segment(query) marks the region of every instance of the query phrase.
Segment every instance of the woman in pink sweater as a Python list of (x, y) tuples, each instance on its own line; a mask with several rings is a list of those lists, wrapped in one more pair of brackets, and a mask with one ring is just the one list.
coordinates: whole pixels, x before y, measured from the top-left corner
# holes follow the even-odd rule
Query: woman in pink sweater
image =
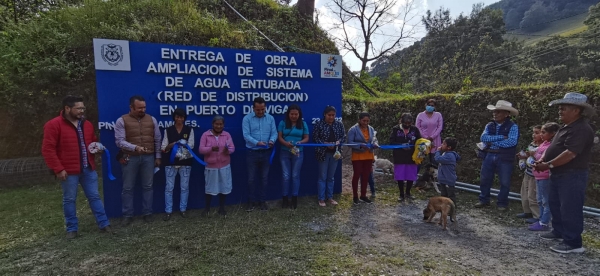
[(421, 134), (422, 138), (429, 139), (432, 143), (431, 151), (429, 155), (429, 159), (430, 163), (437, 167), (437, 163), (435, 162), (434, 157), (436, 151), (442, 144), (440, 135), (443, 127), (443, 118), (440, 112), (435, 112), (436, 103), (436, 99), (429, 99), (426, 104), (426, 110), (418, 114), (416, 120), (416, 126), (419, 130)]
[[(550, 174), (550, 170), (540, 171), (533, 170), (533, 173), (536, 180), (537, 191), (537, 199), (540, 211), (539, 221), (532, 224), (528, 227), (529, 230), (534, 231), (549, 231), (550, 229), (549, 224), (551, 219), (551, 215), (549, 207), (549, 196)], [(550, 145), (553, 138), (560, 128), (560, 126), (556, 123), (551, 122), (544, 124), (541, 131), (542, 139), (545, 141), (537, 148), (535, 152), (530, 152), (530, 155), (536, 160), (541, 160), (546, 150)]]
[(208, 215), (210, 211), (211, 197), (219, 194), (219, 214), (225, 217), (226, 213), (224, 206), (226, 195), (232, 192), (232, 176), (230, 164), (230, 154), (236, 150), (232, 138), (228, 132), (224, 131), (224, 118), (218, 114), (212, 121), (212, 128), (202, 134), (199, 147), (198, 146), (199, 153), (205, 156), (204, 160), (207, 164), (205, 168), (205, 210), (202, 215)]

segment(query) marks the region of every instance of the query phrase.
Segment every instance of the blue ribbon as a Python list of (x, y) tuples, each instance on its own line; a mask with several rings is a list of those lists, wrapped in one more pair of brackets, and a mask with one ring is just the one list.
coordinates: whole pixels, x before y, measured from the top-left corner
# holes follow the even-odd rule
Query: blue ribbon
[[(379, 148), (382, 149), (401, 149), (414, 147), (414, 145), (380, 145)], [(322, 147), (335, 146), (337, 145), (331, 144), (323, 144), (311, 143), (308, 143), (304, 144), (296, 144), (296, 146), (301, 147), (301, 146), (312, 147)], [(363, 145), (354, 143), (352, 144), (342, 144), (336, 146), (358, 146)], [(374, 146), (371, 144), (366, 144), (367, 147), (371, 148)]]
[(175, 161), (176, 154), (180, 145), (186, 147), (187, 149), (193, 157), (197, 162), (204, 166), (206, 166), (206, 163), (196, 155), (190, 147), (188, 144), (183, 145), (179, 143), (176, 143), (173, 147), (171, 151), (170, 160), (171, 163), (174, 163)]
[(111, 180), (116, 180), (116, 178), (112, 173), (111, 157), (109, 151), (105, 149), (104, 151), (105, 155), (105, 159), (107, 164), (107, 170), (108, 178)]

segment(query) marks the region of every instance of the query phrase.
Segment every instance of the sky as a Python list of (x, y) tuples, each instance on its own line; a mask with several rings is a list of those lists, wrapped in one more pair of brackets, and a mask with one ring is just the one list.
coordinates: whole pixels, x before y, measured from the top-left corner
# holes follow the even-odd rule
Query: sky
[[(411, 32), (411, 38), (402, 41), (401, 48), (409, 46), (417, 40), (425, 36), (426, 32), (420, 22), (421, 17), (428, 10), (436, 10), (441, 6), (450, 10), (452, 19), (456, 17), (462, 13), (466, 15), (470, 14), (473, 4), (482, 3), (487, 6), (500, 0), (460, 0), (456, 1), (450, 0), (415, 0), (413, 11), (408, 18), (413, 20), (408, 20), (405, 29)], [(315, 8), (318, 10), (320, 26), (329, 33), (332, 38), (344, 38), (343, 31), (334, 27), (339, 21), (327, 6), (332, 4), (332, 0), (315, 0)], [(393, 36), (398, 34), (403, 21), (397, 18), (393, 23), (380, 28), (383, 35), (375, 36), (374, 41), (375, 47), (380, 47), (391, 44), (395, 39)], [(341, 53), (346, 64), (354, 71), (360, 70), (361, 66), (361, 62), (354, 54), (347, 51), (342, 51)], [(347, 28), (348, 35), (352, 38), (358, 37), (358, 24)], [(398, 0), (398, 4), (393, 10), (399, 11), (408, 0)], [(298, 1), (293, 0), (292, 5)], [(337, 49), (341, 49), (340, 44)]]

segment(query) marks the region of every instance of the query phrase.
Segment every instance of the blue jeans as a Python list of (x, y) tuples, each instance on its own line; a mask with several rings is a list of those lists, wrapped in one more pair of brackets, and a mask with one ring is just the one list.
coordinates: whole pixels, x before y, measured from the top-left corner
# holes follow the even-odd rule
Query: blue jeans
[(540, 212), (539, 218), (541, 223), (545, 225), (549, 224), (551, 217), (551, 213), (549, 207), (549, 201), (548, 203), (549, 197), (550, 179), (545, 179), (543, 180), (536, 180), (537, 192), (537, 201), (539, 206)]
[(332, 199), (333, 195), (334, 179), (336, 170), (338, 165), (338, 160), (332, 157), (334, 153), (326, 152), (325, 157), (325, 161), (318, 161), (319, 172), (318, 179), (318, 200)]
[(280, 157), (281, 164), (282, 168), (282, 181), (283, 185), (282, 194), (284, 196), (289, 196), (289, 188), (290, 179), (291, 177), (292, 187), (291, 196), (298, 196), (298, 193), (300, 185), (300, 173), (303, 161), (304, 156), (304, 152), (300, 151), (298, 156), (286, 150), (281, 150)]
[(76, 202), (78, 186), (80, 182), (90, 207), (96, 219), (96, 223), (100, 229), (104, 228), (110, 224), (106, 215), (104, 207), (98, 191), (98, 177), (97, 172), (89, 168), (84, 169), (83, 173), (76, 175), (68, 175), (66, 180), (61, 182), (63, 193), (63, 208), (66, 224), (67, 232), (78, 231), (78, 219), (76, 215)]
[(497, 201), (497, 206), (502, 207), (508, 207), (508, 197), (510, 189), (511, 177), (514, 167), (514, 160), (509, 161), (501, 159), (501, 156), (495, 153), (488, 153), (483, 161), (480, 176), (480, 190), (479, 201), (482, 203), (490, 203), (490, 192), (494, 179), (494, 175), (497, 174), (500, 182), (500, 190)]
[[(266, 189), (268, 182), (268, 177), (270, 165), (269, 160), (272, 152), (272, 148), (267, 150), (249, 150), (246, 157), (247, 161), (249, 194), (248, 197), (250, 202), (264, 202), (266, 198)], [(261, 185), (257, 188), (255, 184), (255, 180), (256, 172), (260, 170), (261, 178), (259, 180)]]
[(178, 168), (174, 166), (166, 166), (165, 169), (166, 180), (165, 195), (165, 213), (172, 213), (173, 201), (173, 192), (175, 183), (175, 179), (178, 172), (179, 172), (181, 193), (180, 200), (180, 211), (185, 212), (187, 208), (188, 197), (189, 193), (189, 180), (190, 176), (191, 166), (182, 166)]
[(565, 244), (575, 248), (580, 248), (582, 245), (582, 239), (581, 234), (583, 231), (583, 209), (585, 196), (585, 192), (588, 180), (589, 173), (589, 169), (583, 170), (571, 170), (561, 173), (551, 173), (549, 195), (549, 205), (552, 217), (552, 221), (553, 233), (557, 236), (562, 237)]
[(124, 165), (122, 163), (123, 182), (122, 195), (122, 212), (124, 217), (133, 217), (134, 213), (133, 198), (133, 192), (138, 176), (140, 177), (143, 190), (142, 214), (147, 215), (152, 214), (153, 196), (153, 183), (155, 158), (154, 154), (144, 154), (146, 155), (132, 156), (129, 157), (129, 162)]

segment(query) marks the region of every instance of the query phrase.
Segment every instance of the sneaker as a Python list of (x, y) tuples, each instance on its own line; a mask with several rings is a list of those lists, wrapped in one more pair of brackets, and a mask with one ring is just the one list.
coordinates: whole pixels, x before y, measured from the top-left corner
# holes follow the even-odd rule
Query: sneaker
[(126, 227), (130, 225), (133, 221), (133, 217), (125, 217), (122, 222), (122, 227)]
[(376, 193), (375, 192), (371, 192), (371, 196), (372, 198), (376, 198)]
[(551, 230), (549, 226), (547, 225), (542, 225), (542, 224), (538, 222), (528, 227), (528, 230), (533, 231), (549, 231)]
[(248, 201), (248, 203), (246, 205), (245, 211), (248, 212), (250, 212), (254, 210), (254, 204), (250, 201)]
[(358, 198), (353, 198), (353, 202), (355, 205), (360, 204), (360, 202)]
[(586, 250), (583, 247), (575, 248), (568, 245), (564, 243), (560, 243), (560, 244), (553, 246), (550, 247), (551, 250), (555, 252), (566, 254), (571, 253), (582, 253)]
[(531, 218), (524, 220), (527, 222), (525, 223), (533, 224), (539, 222), (539, 219), (535, 218)]
[(267, 206), (266, 202), (261, 202), (260, 205), (260, 210), (263, 211), (268, 211), (269, 209), (268, 204)]
[(319, 204), (320, 207), (326, 207), (326, 204), (324, 200), (319, 200), (318, 204)]
[(329, 199), (329, 201), (327, 201), (331, 204), (329, 205), (338, 205), (338, 202), (333, 199)]
[(508, 207), (504, 206), (497, 206), (497, 210), (500, 211), (507, 211), (508, 209)]
[(218, 214), (224, 217), (228, 214), (226, 212), (225, 209), (220, 208), (218, 212)]
[(152, 214), (147, 214), (149, 215), (145, 215), (144, 214), (143, 219), (146, 223), (150, 223), (154, 221), (153, 220)]
[(561, 242), (563, 241), (562, 237), (558, 236), (552, 232), (547, 232), (549, 233), (540, 234), (540, 238), (544, 240), (553, 241), (557, 241)]
[(169, 221), (171, 218), (171, 213), (166, 213), (164, 217), (163, 216), (163, 221)]
[(360, 200), (366, 203), (372, 203), (372, 201), (368, 198), (365, 196), (364, 197), (360, 197)]
[(489, 207), (490, 205), (490, 203), (489, 202), (485, 203), (481, 202), (479, 202), (473, 206), (476, 208), (478, 208)]
[(72, 232), (67, 232), (66, 234), (66, 238), (67, 240), (71, 240), (77, 237), (78, 235), (77, 231), (70, 231)]
[(187, 218), (187, 215), (185, 211), (181, 211), (180, 213), (181, 217), (186, 218)]
[[(533, 217), (532, 213), (522, 213), (515, 215), (519, 218), (527, 219), (529, 218), (533, 218)], [(533, 223), (532, 221), (531, 223)]]

